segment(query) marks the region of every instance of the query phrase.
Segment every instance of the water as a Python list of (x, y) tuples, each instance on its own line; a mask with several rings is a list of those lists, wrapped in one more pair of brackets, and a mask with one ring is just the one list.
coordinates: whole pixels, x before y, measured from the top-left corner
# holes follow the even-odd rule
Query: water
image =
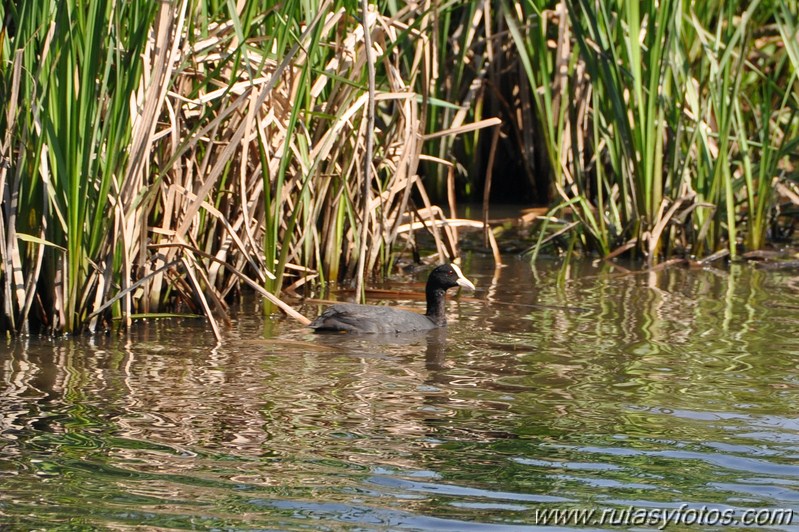
[[(595, 511), (572, 516), (560, 525), (600, 528), (650, 524), (670, 510), (678, 526), (694, 519), (742, 519), (749, 509), (790, 509), (799, 525), (799, 279), (796, 271), (766, 271), (746, 264), (707, 270), (670, 269), (649, 274), (629, 274), (605, 264), (543, 265), (534, 270), (518, 259), (495, 271), (490, 260), (475, 256), (466, 261), (463, 271), (479, 285), (475, 296), (449, 302), (450, 326), (446, 332), (389, 339), (311, 334), (290, 321), (260, 319), (257, 301), (246, 301), (220, 346), (200, 319), (138, 323), (128, 336), (7, 341), (0, 354), (0, 524), (19, 529), (88, 528), (356, 530), (515, 530), (545, 524), (546, 511)], [(791, 529), (787, 517), (774, 528)], [(419, 308), (420, 300), (400, 301)]]

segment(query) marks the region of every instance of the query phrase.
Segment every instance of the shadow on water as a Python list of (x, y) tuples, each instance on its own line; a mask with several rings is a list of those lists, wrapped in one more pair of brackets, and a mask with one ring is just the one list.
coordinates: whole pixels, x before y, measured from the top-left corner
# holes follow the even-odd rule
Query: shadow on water
[[(704, 270), (675, 269), (627, 275), (607, 265), (577, 264), (534, 269), (518, 260), (496, 271), (488, 260), (472, 256), (463, 270), (477, 282), (478, 293), (449, 301), (449, 329), (401, 336), (316, 335), (285, 320), (262, 320), (257, 301), (247, 300), (220, 345), (200, 320), (178, 320), (137, 324), (128, 336), (63, 339), (24, 339), (7, 343), (0, 355), (0, 524), (22, 528), (87, 527), (338, 529), (343, 527), (462, 530), (501, 530), (545, 524), (542, 511), (557, 509), (621, 510), (632, 507), (699, 513), (702, 508), (743, 516), (746, 508), (799, 508), (799, 326), (799, 274), (767, 271), (744, 265)], [(423, 302), (415, 299), (400, 303), (419, 309)]]

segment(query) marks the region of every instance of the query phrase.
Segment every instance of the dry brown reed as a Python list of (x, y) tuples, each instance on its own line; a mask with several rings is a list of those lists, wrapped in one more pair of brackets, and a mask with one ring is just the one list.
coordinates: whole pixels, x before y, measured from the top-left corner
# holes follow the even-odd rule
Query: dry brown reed
[[(98, 188), (97, 209), (108, 220), (94, 247), (80, 248), (85, 266), (57, 267), (51, 308), (41, 307), (39, 324), (52, 331), (96, 330), (108, 326), (111, 316), (129, 323), (138, 317), (156, 316), (182, 309), (207, 316), (215, 336), (221, 338), (229, 297), (247, 284), (273, 305), (303, 323), (308, 321), (278, 297), (284, 286), (292, 293), (308, 281), (362, 280), (390, 264), (394, 251), (415, 229), (432, 233), (440, 260), (458, 259), (455, 225), (471, 222), (450, 219), (430, 201), (418, 169), (427, 140), (497, 125), (498, 120), (483, 120), (429, 133), (424, 122), (429, 102), (417, 92), (417, 80), (427, 87), (436, 68), (434, 42), (427, 37), (432, 11), (408, 6), (389, 17), (364, 3), (360, 21), (335, 0), (322, 0), (309, 15), (296, 3), (262, 12), (240, 1), (232, 11), (202, 15), (209, 7), (183, 0), (160, 4), (142, 46), (140, 73), (128, 102), (130, 136), (126, 145), (99, 145), (99, 151), (119, 150), (126, 155), (120, 169), (109, 168), (108, 188), (96, 187), (87, 175), (88, 186)], [(5, 315), (12, 331), (21, 331), (37, 291), (44, 288), (39, 268), (20, 262), (39, 261), (47, 251), (59, 262), (75, 252), (58, 239), (70, 240), (80, 220), (58, 235), (45, 234), (46, 219), (38, 227), (42, 235), (24, 234), (31, 248), (26, 256), (15, 251), (14, 216), (6, 216), (5, 240), (13, 246), (0, 250), (7, 272), (25, 272), (19, 279), (3, 276)], [(66, 272), (86, 275), (75, 294), (64, 290)], [(12, 118), (5, 122), (4, 154), (9, 154), (14, 124)], [(40, 178), (48, 180), (46, 141)], [(28, 155), (21, 149), (11, 165), (19, 164)]]

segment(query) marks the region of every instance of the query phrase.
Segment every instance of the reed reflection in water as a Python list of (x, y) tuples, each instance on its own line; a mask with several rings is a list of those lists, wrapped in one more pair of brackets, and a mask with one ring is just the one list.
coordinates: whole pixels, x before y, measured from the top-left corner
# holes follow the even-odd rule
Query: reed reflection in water
[[(24, 528), (71, 526), (190, 528), (339, 528), (348, 526), (462, 530), (532, 525), (536, 509), (562, 507), (677, 507), (683, 503), (729, 508), (799, 506), (798, 428), (799, 292), (796, 272), (764, 271), (746, 264), (708, 270), (675, 269), (631, 275), (607, 265), (578, 264), (533, 270), (519, 260), (495, 272), (490, 262), (473, 256), (463, 270), (477, 282), (478, 294), (451, 300), (448, 330), (391, 338), (313, 334), (288, 322), (260, 319), (257, 301), (245, 301), (223, 344), (216, 344), (201, 321), (181, 320), (137, 324), (128, 336), (20, 340), (7, 343), (0, 356), (0, 523)], [(399, 303), (419, 309), (424, 302), (410, 299)]]

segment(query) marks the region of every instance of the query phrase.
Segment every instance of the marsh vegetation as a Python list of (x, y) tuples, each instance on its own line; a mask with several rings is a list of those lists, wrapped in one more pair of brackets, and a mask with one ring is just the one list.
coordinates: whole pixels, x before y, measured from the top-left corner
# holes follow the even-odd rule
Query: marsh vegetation
[(491, 204), (492, 190), (548, 208), (536, 219), (538, 240), (529, 242), (534, 256), (547, 244), (609, 257), (625, 252), (653, 263), (674, 254), (701, 256), (758, 249), (789, 234), (796, 213), (797, 71), (799, 57), (797, 2), (678, 2), (673, 0), (421, 2), (318, 0), (267, 2), (199, 0), (104, 2), (21, 1), (0, 6), (0, 144), (2, 329), (12, 334), (32, 331), (75, 332), (105, 328), (112, 322), (179, 312), (207, 315), (216, 334), (230, 298), (246, 285), (260, 292), (272, 306), (311, 283), (355, 280), (359, 292), (367, 276), (388, 272), (398, 254), (417, 251), (415, 232), (430, 232), (438, 261), (457, 256), (457, 226), (482, 227), (489, 242), (493, 237), (484, 220), (457, 220), (456, 198)]

